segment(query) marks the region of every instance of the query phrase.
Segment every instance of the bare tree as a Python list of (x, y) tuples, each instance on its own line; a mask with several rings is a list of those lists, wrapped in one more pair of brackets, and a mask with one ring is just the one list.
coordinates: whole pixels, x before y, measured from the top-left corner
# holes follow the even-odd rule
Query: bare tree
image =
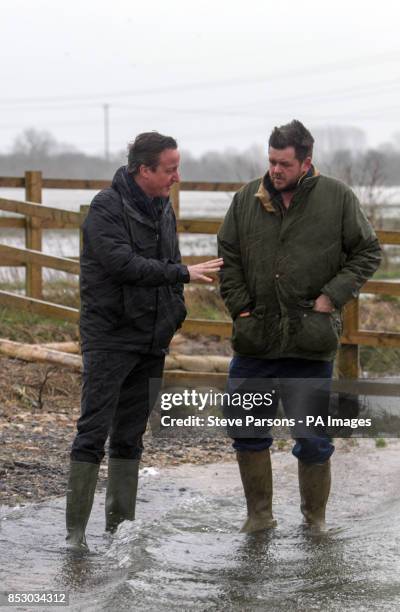
[(20, 155), (33, 158), (47, 157), (48, 156), (57, 149), (57, 142), (53, 136), (47, 131), (40, 131), (30, 128), (23, 131), (14, 141), (12, 152), (16, 155)]

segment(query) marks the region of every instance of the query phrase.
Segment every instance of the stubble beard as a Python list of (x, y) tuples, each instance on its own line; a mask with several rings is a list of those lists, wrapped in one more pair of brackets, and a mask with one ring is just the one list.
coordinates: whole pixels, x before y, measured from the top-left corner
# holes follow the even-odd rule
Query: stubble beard
[(291, 182), (287, 184), (282, 187), (277, 186), (274, 181), (272, 181), (275, 188), (279, 193), (291, 192), (295, 191), (296, 188), (300, 177), (299, 176), (296, 180)]

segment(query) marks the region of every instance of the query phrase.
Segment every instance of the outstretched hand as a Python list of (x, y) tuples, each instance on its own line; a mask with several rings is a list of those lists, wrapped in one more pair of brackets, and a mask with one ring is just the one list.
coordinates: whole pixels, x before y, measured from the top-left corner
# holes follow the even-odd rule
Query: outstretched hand
[(197, 264), (188, 266), (188, 270), (190, 277), (190, 282), (197, 281), (213, 282), (213, 279), (206, 274), (215, 273), (219, 271), (223, 265), (223, 258), (219, 258)]

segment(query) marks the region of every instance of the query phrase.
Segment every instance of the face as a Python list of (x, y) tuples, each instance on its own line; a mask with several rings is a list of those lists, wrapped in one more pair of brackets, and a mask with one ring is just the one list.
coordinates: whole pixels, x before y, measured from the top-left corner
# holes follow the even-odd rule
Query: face
[(140, 185), (146, 194), (151, 197), (168, 197), (172, 186), (175, 182), (179, 182), (180, 178), (178, 170), (180, 159), (180, 155), (177, 149), (166, 149), (160, 153), (158, 167), (154, 170), (147, 166), (141, 165), (138, 177)]
[(311, 157), (308, 157), (302, 162), (295, 157), (295, 148), (291, 146), (284, 149), (277, 149), (270, 147), (268, 152), (269, 156), (269, 173), (272, 183), (276, 190), (281, 191), (290, 191), (295, 188), (301, 176), (309, 170), (311, 166)]

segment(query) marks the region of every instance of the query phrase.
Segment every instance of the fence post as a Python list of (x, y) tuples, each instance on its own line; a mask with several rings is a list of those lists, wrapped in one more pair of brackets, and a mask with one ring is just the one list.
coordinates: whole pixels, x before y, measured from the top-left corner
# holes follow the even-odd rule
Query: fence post
[[(359, 345), (355, 344), (341, 344), (338, 356), (338, 372), (339, 378), (356, 379), (359, 375)], [(359, 299), (354, 299), (345, 306), (344, 313), (344, 323), (343, 336), (350, 336), (354, 333), (357, 333), (359, 329)]]
[(83, 244), (83, 238), (82, 225), (88, 213), (88, 211), (90, 207), (89, 205), (81, 205), (80, 208), (80, 214), (81, 218), (80, 223), (80, 246), (79, 255), (81, 255)]
[[(33, 298), (42, 299), (42, 294), (43, 283), (42, 274), (42, 268), (36, 264), (26, 264), (26, 295)], [(25, 171), (25, 201), (34, 202), (40, 204), (42, 203), (42, 175), (41, 171)], [(26, 248), (42, 251), (42, 232), (40, 219), (33, 217), (26, 217), (25, 244)]]
[(172, 203), (173, 209), (175, 213), (176, 218), (179, 219), (180, 213), (180, 192), (179, 183), (174, 183), (171, 188), (170, 191), (170, 199)]

